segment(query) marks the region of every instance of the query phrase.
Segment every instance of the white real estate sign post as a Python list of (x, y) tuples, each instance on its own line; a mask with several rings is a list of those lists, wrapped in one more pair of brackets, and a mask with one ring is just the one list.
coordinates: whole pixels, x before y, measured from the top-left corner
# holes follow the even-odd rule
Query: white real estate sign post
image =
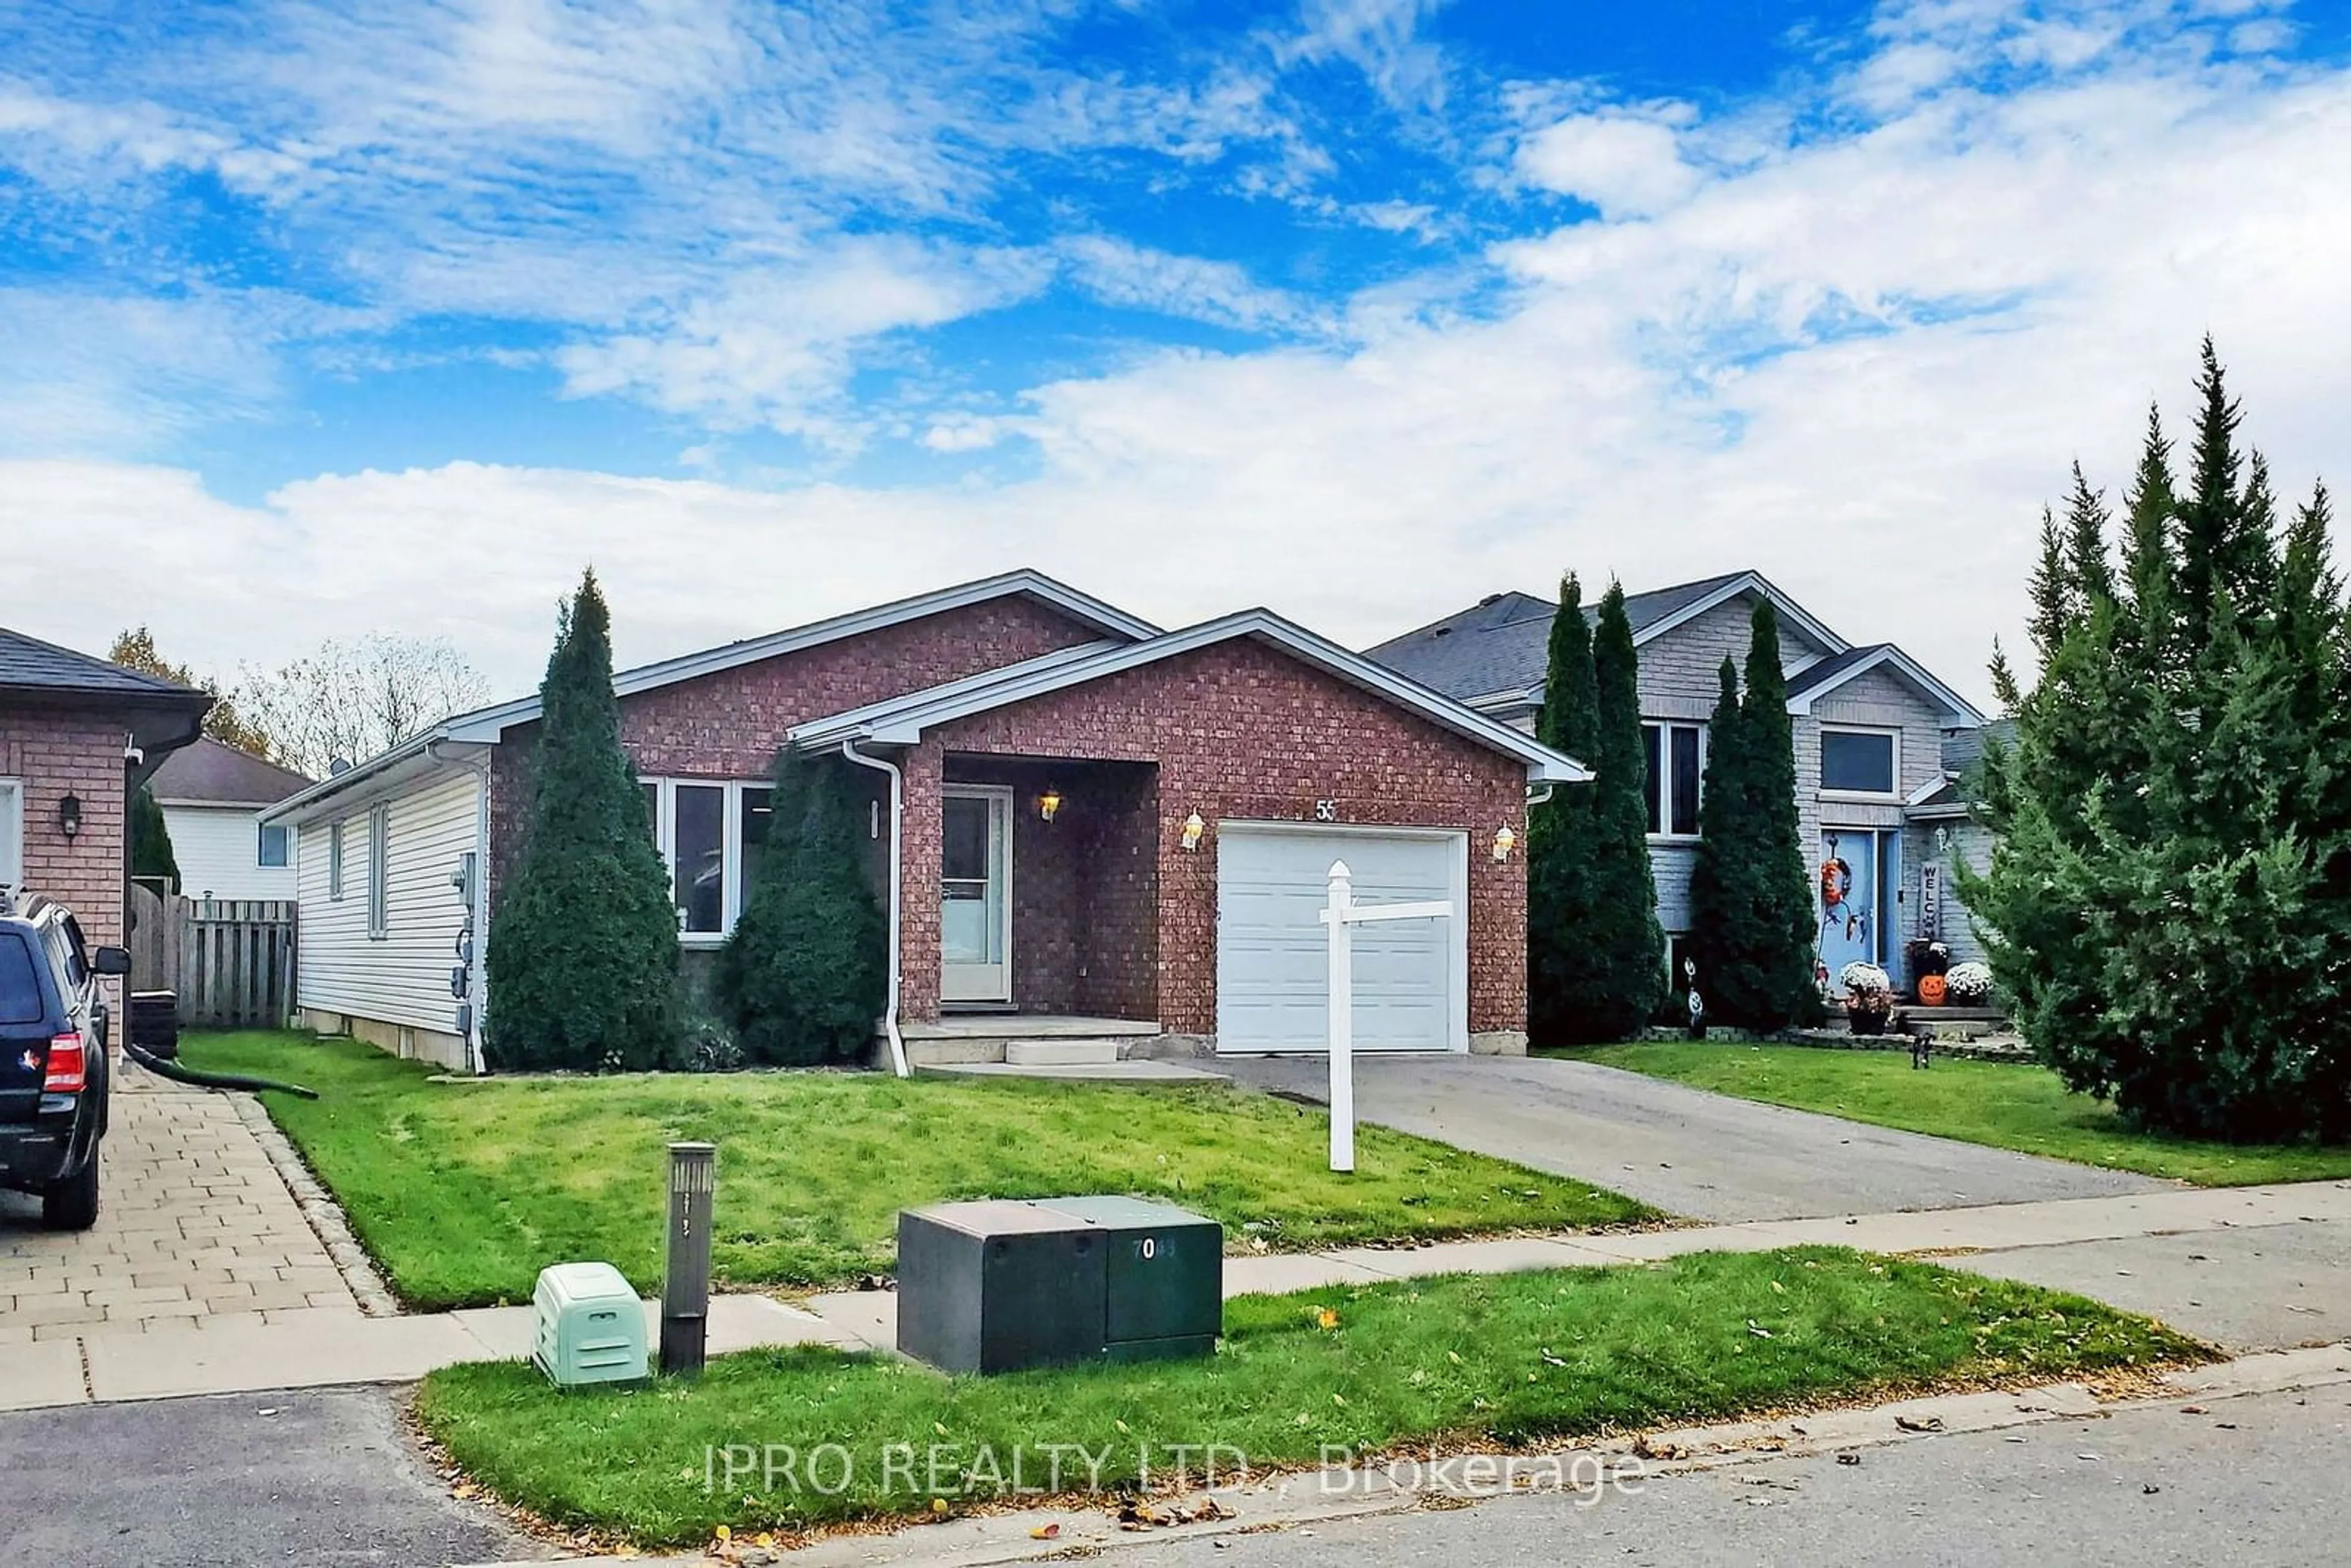
[(1329, 964), (1328, 1030), (1330, 1131), (1330, 1169), (1349, 1174), (1354, 1170), (1354, 1117), (1353, 1090), (1352, 926), (1361, 923), (1406, 919), (1447, 918), (1457, 914), (1452, 903), (1441, 900), (1377, 905), (1356, 905), (1352, 896), (1352, 873), (1343, 861), (1335, 861), (1329, 869), (1329, 901), (1319, 919), (1328, 927)]

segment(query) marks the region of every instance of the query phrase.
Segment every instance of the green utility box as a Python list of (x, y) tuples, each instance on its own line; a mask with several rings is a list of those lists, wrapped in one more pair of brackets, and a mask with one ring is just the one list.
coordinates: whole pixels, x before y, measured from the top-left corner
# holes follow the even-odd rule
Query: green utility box
[(555, 1385), (570, 1387), (643, 1382), (648, 1364), (646, 1315), (637, 1295), (616, 1268), (605, 1263), (570, 1263), (548, 1267), (539, 1273), (534, 1293), (535, 1328), (531, 1360)]
[(898, 1345), (903, 1353), (951, 1371), (998, 1372), (1101, 1359), (1134, 1361), (1209, 1354), (1221, 1330), (1222, 1228), (1211, 1219), (1166, 1205), (1113, 1196), (1019, 1201), (998, 1200), (939, 1205), (900, 1214)]

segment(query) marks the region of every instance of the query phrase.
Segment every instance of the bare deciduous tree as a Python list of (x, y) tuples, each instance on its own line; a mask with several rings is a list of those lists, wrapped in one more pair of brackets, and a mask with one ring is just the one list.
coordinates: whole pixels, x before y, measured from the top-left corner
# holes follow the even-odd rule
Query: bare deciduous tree
[(315, 777), (324, 777), (336, 760), (359, 761), (390, 749), (450, 715), (482, 704), (487, 685), (454, 643), (445, 639), (402, 638), (373, 633), (352, 641), (328, 641), (312, 653), (268, 673), (247, 665), (238, 694), (243, 708), (268, 733), (284, 762)]

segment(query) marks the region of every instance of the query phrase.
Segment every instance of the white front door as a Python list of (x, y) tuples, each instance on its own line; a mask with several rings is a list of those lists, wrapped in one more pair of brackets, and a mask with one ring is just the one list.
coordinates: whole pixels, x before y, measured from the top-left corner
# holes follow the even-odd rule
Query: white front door
[(941, 901), (941, 1000), (950, 1003), (1008, 1003), (1011, 998), (1011, 905), (1009, 887), (1012, 790), (1008, 787), (952, 785), (944, 787)]
[(1354, 1048), (1365, 1051), (1437, 1051), (1467, 1050), (1467, 834), (1458, 831), (1223, 821), (1217, 825), (1217, 1046), (1223, 1052), (1322, 1052), (1328, 1049), (1328, 933), (1319, 917), (1328, 900), (1328, 869), (1343, 858), (1353, 874), (1353, 897), (1362, 904), (1448, 900), (1460, 914), (1450, 919), (1367, 924), (1355, 927), (1353, 939)]

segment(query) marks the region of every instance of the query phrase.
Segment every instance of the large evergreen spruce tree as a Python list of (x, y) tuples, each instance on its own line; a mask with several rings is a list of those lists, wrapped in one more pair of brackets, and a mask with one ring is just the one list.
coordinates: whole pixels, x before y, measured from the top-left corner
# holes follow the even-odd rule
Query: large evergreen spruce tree
[(493, 913), (486, 961), (489, 992), (485, 1055), (499, 1069), (647, 1069), (674, 1063), (680, 1045), (674, 1003), (679, 958), (676, 911), (669, 877), (654, 844), (633, 766), (621, 743), (619, 707), (612, 686), (609, 613), (591, 570), (564, 612), (541, 691), (542, 712), (521, 854)]
[(2033, 582), (2037, 680), (2013, 694), (2015, 744), (1987, 752), (1983, 811), (2001, 836), (1988, 875), (1960, 878), (1967, 901), (1992, 935), (1993, 967), (2026, 1034), (2072, 1088), (2111, 1100), (2133, 1123), (2185, 1134), (2245, 1139), (2351, 1136), (2351, 1053), (2344, 953), (2351, 948), (2351, 743), (2342, 588), (2326, 559), (2327, 498), (2322, 486), (2280, 536), (2266, 465), (2240, 448), (2241, 413), (2208, 340), (2188, 485), (2176, 488), (2169, 447), (2154, 415), (2126, 503), (2119, 572), (2109, 559), (2103, 502), (2077, 480), (2055, 580)]
[(1759, 599), (1752, 612), (1743, 691), (1731, 660), (1725, 658), (1720, 674), (1720, 692), (1708, 731), (1708, 751), (1690, 895), (1692, 941), (1710, 1017), (1749, 1029), (1770, 1031), (1815, 1020), (1821, 1008), (1813, 971), (1816, 928), (1797, 809), (1792, 737), (1775, 609), (1768, 599)]
[(844, 762), (832, 757), (810, 758), (786, 749), (778, 758), (768, 837), (746, 904), (722, 956), (719, 988), (748, 1063), (801, 1065), (857, 1059), (868, 1049), (887, 996), (886, 920), (865, 873)]

